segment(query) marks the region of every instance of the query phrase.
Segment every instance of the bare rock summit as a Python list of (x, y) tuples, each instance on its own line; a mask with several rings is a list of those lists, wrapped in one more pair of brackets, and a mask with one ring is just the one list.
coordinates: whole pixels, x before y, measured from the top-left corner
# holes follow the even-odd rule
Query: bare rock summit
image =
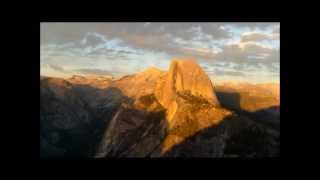
[(178, 104), (176, 100), (179, 93), (190, 93), (191, 95), (205, 99), (211, 104), (215, 106), (221, 106), (217, 98), (212, 84), (209, 78), (197, 63), (193, 60), (185, 60), (183, 59), (179, 60), (173, 59), (168, 72), (160, 78), (156, 86), (155, 91), (155, 95), (162, 106), (168, 109), (167, 116), (168, 120), (172, 119), (177, 109)]

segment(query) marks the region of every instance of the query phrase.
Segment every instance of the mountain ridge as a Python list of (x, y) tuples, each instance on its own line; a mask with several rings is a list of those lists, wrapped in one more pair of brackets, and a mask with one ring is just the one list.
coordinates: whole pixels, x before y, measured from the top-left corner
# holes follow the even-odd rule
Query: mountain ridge
[[(41, 132), (40, 137), (42, 144), (40, 152), (64, 154), (69, 155), (82, 146), (81, 139), (88, 136), (86, 149), (79, 152), (79, 156), (102, 157), (178, 157), (184, 156), (197, 157), (225, 157), (242, 150), (247, 146), (252, 148), (249, 152), (245, 151), (241, 156), (252, 156), (255, 152), (257, 156), (274, 156), (278, 154), (278, 134), (272, 130), (265, 131), (266, 127), (248, 117), (226, 107), (224, 96), (216, 93), (218, 89), (214, 86), (210, 79), (196, 62), (192, 60), (173, 59), (168, 71), (162, 71), (154, 67), (148, 68), (143, 71), (119, 79), (92, 77), (79, 77), (55, 80), (48, 78), (41, 77), (41, 115)], [(260, 140), (254, 139), (241, 145), (234, 146), (230, 139), (243, 142), (236, 133), (243, 132), (254, 134), (258, 130), (262, 137), (276, 145), (261, 144)], [(61, 127), (51, 125), (60, 122), (70, 123), (65, 119), (73, 119), (74, 123), (68, 130)], [(61, 106), (60, 111), (64, 113), (60, 117), (55, 109), (55, 105)], [(77, 109), (82, 112), (82, 116), (76, 115)], [(258, 148), (266, 146), (267, 151)], [(68, 113), (68, 109), (73, 109), (72, 113)], [(64, 143), (70, 141), (74, 143)]]

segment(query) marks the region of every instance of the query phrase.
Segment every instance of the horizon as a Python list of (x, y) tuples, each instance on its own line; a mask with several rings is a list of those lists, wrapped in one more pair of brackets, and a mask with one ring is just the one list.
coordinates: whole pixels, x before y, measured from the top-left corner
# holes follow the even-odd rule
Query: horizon
[(171, 58), (190, 58), (195, 59), (199, 65), (209, 77), (213, 83), (217, 83), (229, 81), (254, 83), (280, 83), (280, 23), (41, 23), (40, 65), (40, 76), (58, 77), (65, 78), (74, 75), (110, 75), (117, 78), (136, 73), (150, 67), (156, 67), (161, 70), (168, 71)]
[[(119, 76), (117, 77), (110, 75), (105, 75), (87, 74), (72, 74), (65, 76), (55, 76), (41, 75), (40, 73), (40, 78), (44, 77), (47, 78), (58, 78), (67, 80), (68, 79), (72, 78), (73, 76), (90, 77), (95, 77), (93, 76), (102, 77), (112, 77), (112, 80), (118, 80), (128, 75)], [(258, 85), (261, 84), (273, 84), (280, 85), (280, 82), (258, 82), (258, 83), (246, 81), (232, 80), (219, 80), (214, 81), (209, 77), (211, 81), (212, 84), (213, 82), (213, 85), (221, 85), (225, 83), (229, 83), (244, 84)], [(134, 74), (130, 74), (132, 75), (136, 74), (135, 72)], [(139, 73), (138, 71), (137, 73)]]

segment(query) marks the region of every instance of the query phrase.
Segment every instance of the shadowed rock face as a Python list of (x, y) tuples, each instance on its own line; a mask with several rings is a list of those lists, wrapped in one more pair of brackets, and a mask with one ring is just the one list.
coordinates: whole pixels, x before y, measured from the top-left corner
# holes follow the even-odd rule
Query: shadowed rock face
[(72, 92), (72, 85), (66, 81), (61, 79), (53, 79), (50, 78), (41, 80), (40, 91), (40, 155), (43, 157), (50, 156), (48, 157), (57, 156), (78, 156), (85, 155), (89, 145), (93, 140), (94, 136), (93, 129), (88, 125), (94, 120), (93, 115), (90, 111), (90, 109), (85, 102)]
[(41, 78), (40, 89), (40, 157), (56, 157), (54, 156), (76, 157), (90, 156), (95, 152), (95, 148), (98, 143), (105, 128), (111, 118), (122, 102), (128, 100), (121, 93), (121, 91), (115, 88), (110, 88), (102, 90), (86, 85), (73, 84), (63, 79), (55, 78)]
[[(232, 115), (229, 111), (220, 107), (213, 90), (211, 82), (207, 76), (195, 62), (191, 61), (172, 61), (169, 72), (163, 74), (157, 82), (154, 94), (150, 94), (146, 96), (142, 96), (135, 101), (133, 105), (128, 105), (121, 107), (114, 118), (111, 122), (105, 135), (96, 157), (125, 156), (142, 156), (161, 157), (168, 152), (171, 148), (187, 139), (203, 129), (208, 128), (219, 123), (227, 116)], [(142, 147), (147, 145), (142, 145), (144, 141), (149, 136), (154, 137), (147, 147), (137, 150), (137, 147)], [(161, 107), (162, 111), (162, 115), (166, 112), (166, 116), (161, 116), (159, 114), (155, 114), (157, 107)], [(155, 121), (149, 118), (150, 115), (157, 117)], [(143, 133), (146, 137), (140, 137)]]
[(194, 61), (186, 60), (173, 60), (167, 73), (152, 67), (139, 73), (116, 80), (109, 78), (101, 78), (96, 79), (77, 76), (67, 80), (52, 78), (41, 78), (40, 132), (41, 156), (123, 157), (252, 157), (279, 156), (279, 132), (259, 124), (245, 115), (240, 115), (228, 109), (240, 106), (236, 102), (240, 99), (219, 94), (221, 105), (216, 96), (215, 91), (209, 78)]
[(169, 130), (167, 135), (163, 142), (162, 147), (162, 155), (167, 153), (173, 147), (181, 143), (194, 135), (198, 132), (202, 130), (216, 125), (222, 122), (226, 117), (231, 115), (232, 113), (226, 109), (219, 107), (215, 106), (204, 98), (199, 97), (191, 94), (187, 91), (188, 92), (179, 92), (176, 98), (177, 104), (177, 108), (175, 113), (172, 118), (173, 119), (168, 120)]
[(161, 146), (161, 143), (167, 132), (167, 126), (165, 118), (165, 110), (154, 97), (154, 94), (140, 97), (134, 104), (122, 104), (118, 111), (115, 115), (105, 133), (95, 157), (147, 157), (152, 155), (150, 154), (155, 154), (159, 155)]
[(279, 84), (260, 84), (238, 83), (224, 83), (216, 86), (216, 92), (222, 106), (235, 111), (238, 113), (243, 113), (263, 122), (271, 123), (275, 125), (279, 126), (280, 120), (280, 101), (279, 94), (280, 88)]

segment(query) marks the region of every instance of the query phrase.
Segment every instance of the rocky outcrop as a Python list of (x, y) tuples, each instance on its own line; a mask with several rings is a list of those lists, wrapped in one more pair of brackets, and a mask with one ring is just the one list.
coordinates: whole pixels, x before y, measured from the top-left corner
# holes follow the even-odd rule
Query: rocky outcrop
[(254, 157), (279, 156), (279, 132), (271, 128), (261, 125), (244, 115), (231, 111), (225, 104), (225, 98), (219, 94), (219, 102), (214, 88), (209, 78), (193, 60), (173, 60), (167, 73), (156, 68), (150, 68), (136, 74), (123, 77), (117, 80), (104, 77), (89, 77), (75, 76), (67, 80), (41, 77), (40, 126), (40, 152), (42, 156), (65, 156), (106, 157)]
[(147, 157), (152, 155), (150, 154), (155, 154), (159, 155), (161, 147), (161, 143), (167, 132), (167, 126), (165, 118), (165, 110), (157, 101), (153, 94), (141, 97), (133, 104), (128, 104), (126, 103), (122, 104), (112, 120), (103, 137), (95, 157)]
[(115, 88), (110, 88), (102, 90), (100, 89), (85, 85), (73, 84), (66, 80), (58, 78), (52, 78), (42, 77), (40, 83), (40, 153), (41, 157), (66, 156), (90, 156), (96, 151), (95, 148), (100, 140), (103, 133), (110, 120), (122, 102), (126, 100), (127, 98), (121, 94), (121, 91)]
[[(220, 107), (210, 80), (197, 64), (192, 61), (172, 61), (168, 73), (156, 73), (153, 82), (156, 86), (152, 94), (142, 96), (134, 101), (133, 105), (122, 106), (110, 123), (96, 157), (125, 156), (137, 156), (137, 151), (141, 155), (153, 157), (160, 157), (167, 153), (171, 148), (187, 139), (203, 129), (210, 127), (219, 123), (226, 117), (232, 113)], [(154, 137), (148, 145), (143, 143), (149, 137)], [(155, 114), (157, 109), (161, 109), (162, 115)], [(141, 77), (148, 78), (146, 70)], [(152, 120), (149, 116), (155, 117), (154, 122), (150, 123)], [(142, 147), (147, 146), (149, 147), (137, 150), (137, 147)], [(151, 69), (152, 74), (154, 74), (155, 69)], [(124, 136), (127, 140), (123, 140)], [(134, 150), (136, 153), (130, 152)], [(131, 149), (129, 154), (128, 149)]]
[(168, 73), (161, 77), (157, 83), (155, 90), (155, 94), (160, 103), (168, 110), (167, 118), (170, 122), (178, 108), (177, 100), (178, 93), (182, 93), (186, 92), (196, 97), (204, 98), (207, 101), (214, 106), (219, 106), (219, 102), (215, 94), (213, 86), (209, 78), (203, 71), (194, 61), (190, 60), (172, 60)]
[(276, 126), (279, 126), (280, 120), (280, 102), (279, 93), (280, 89), (279, 84), (256, 84), (242, 83), (227, 82), (216, 85), (216, 92), (222, 105), (227, 108), (235, 111), (238, 113), (245, 113), (250, 116), (259, 121), (264, 122), (270, 123)]
[(89, 85), (92, 87), (96, 88), (103, 89), (107, 88), (111, 86), (113, 82), (112, 80), (113, 80), (112, 76), (92, 76), (94, 75), (88, 76), (83, 76), (75, 75), (68, 79), (67, 80), (67, 81), (73, 84), (82, 85)]
[(192, 95), (187, 92), (179, 92), (176, 97), (177, 107), (176, 111), (172, 119), (168, 120), (168, 126), (169, 130), (167, 135), (163, 142), (162, 147), (162, 154), (165, 154), (171, 150), (175, 146), (185, 141), (189, 138), (193, 136), (200, 131), (217, 125), (223, 121), (228, 117), (232, 115), (232, 113), (226, 109), (220, 107), (216, 107), (205, 99), (197, 96)]
[(114, 86), (122, 90), (122, 91), (124, 95), (134, 99), (138, 99), (139, 97), (154, 93), (157, 81), (160, 80), (158, 79), (166, 73), (156, 68), (152, 67), (152, 68), (145, 69), (145, 70), (136, 74), (128, 76), (126, 76), (118, 80), (114, 81)]
[(94, 121), (94, 117), (89, 106), (72, 91), (72, 85), (66, 81), (61, 79), (48, 78), (41, 80), (40, 89), (40, 156), (84, 156), (89, 152), (90, 147), (95, 139), (94, 127), (91, 126)]

